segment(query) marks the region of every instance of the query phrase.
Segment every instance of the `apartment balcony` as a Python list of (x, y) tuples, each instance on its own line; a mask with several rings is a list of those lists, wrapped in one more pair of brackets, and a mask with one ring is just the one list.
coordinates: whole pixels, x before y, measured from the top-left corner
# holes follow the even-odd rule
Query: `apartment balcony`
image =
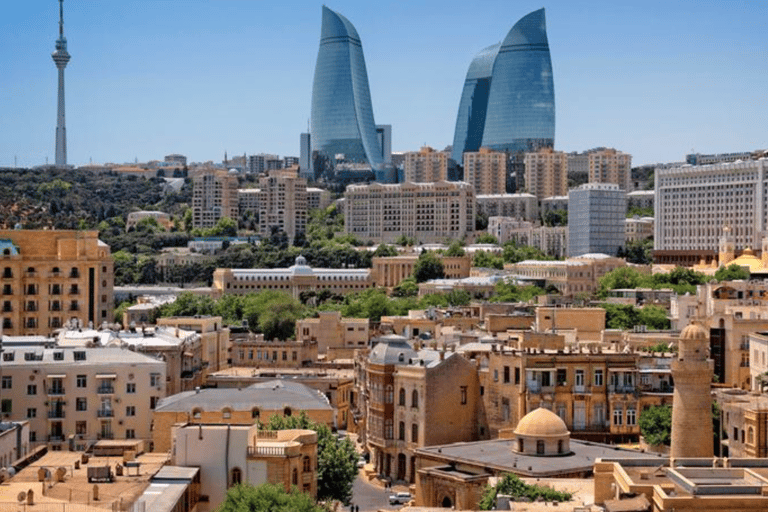
[(114, 394), (115, 390), (114, 391), (114, 386), (108, 385), (100, 385), (97, 389), (97, 394)]
[(114, 410), (110, 409), (98, 409), (97, 412), (97, 417), (102, 418), (109, 418), (114, 417)]
[(637, 392), (637, 386), (619, 385), (609, 385), (608, 388), (608, 392), (614, 394), (633, 394)]
[(112, 432), (101, 432), (97, 434), (97, 438), (98, 440), (105, 439), (114, 439), (114, 433)]
[(554, 393), (555, 389), (555, 386), (543, 386), (537, 383), (527, 383), (527, 391), (530, 393)]
[(65, 412), (63, 408), (59, 409), (52, 409), (48, 411), (48, 418), (51, 419), (61, 419), (65, 418)]
[(48, 437), (48, 441), (51, 442), (63, 442), (65, 437), (61, 434), (50, 434)]
[(65, 394), (65, 390), (64, 387), (53, 387), (48, 389), (48, 395), (56, 396), (60, 396)]

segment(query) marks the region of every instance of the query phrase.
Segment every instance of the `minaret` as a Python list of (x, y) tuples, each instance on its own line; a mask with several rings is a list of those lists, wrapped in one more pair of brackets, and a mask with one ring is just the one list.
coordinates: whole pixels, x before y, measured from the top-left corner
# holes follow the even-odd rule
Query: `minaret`
[(63, 0), (59, 0), (60, 6), (59, 37), (56, 42), (56, 51), (51, 55), (58, 69), (58, 102), (56, 136), (56, 142), (55, 165), (59, 167), (67, 166), (66, 132), (65, 123), (64, 71), (66, 66), (70, 59), (70, 56), (67, 51), (67, 43), (63, 31)]
[(694, 322), (687, 326), (680, 335), (677, 358), (672, 363), (671, 368), (674, 381), (671, 444), (670, 456), (674, 458), (713, 458), (713, 428), (711, 386), (713, 371), (713, 362), (708, 358), (709, 342), (706, 330), (699, 324)]

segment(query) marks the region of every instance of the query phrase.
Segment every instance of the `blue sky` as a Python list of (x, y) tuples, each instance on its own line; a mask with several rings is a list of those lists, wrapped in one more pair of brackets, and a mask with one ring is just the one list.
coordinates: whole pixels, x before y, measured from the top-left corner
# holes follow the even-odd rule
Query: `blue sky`
[[(555, 85), (557, 150), (573, 151), (608, 145), (633, 154), (635, 164), (682, 160), (687, 152), (728, 152), (768, 147), (768, 48), (765, 37), (768, 2), (739, 0), (719, 1), (549, 2), (518, 0), (329, 1), (328, 5), (354, 23), (363, 42), (376, 123), (393, 125), (393, 151), (416, 150), (424, 143), (440, 149), (452, 143), (456, 112), (467, 67), (478, 50), (500, 41), (520, 17), (545, 6)], [(321, 20), (321, 3), (305, 1), (211, 0), (65, 0), (65, 33), (72, 58), (65, 72), (69, 163), (145, 161), (173, 153), (187, 154), (191, 161), (222, 160), (225, 149), (230, 156), (263, 152), (298, 156), (299, 133), (307, 128)], [(0, 19), (0, 166), (31, 166), (54, 160), (57, 72), (51, 57), (58, 31), (58, 2), (54, 0), (3, 1)]]

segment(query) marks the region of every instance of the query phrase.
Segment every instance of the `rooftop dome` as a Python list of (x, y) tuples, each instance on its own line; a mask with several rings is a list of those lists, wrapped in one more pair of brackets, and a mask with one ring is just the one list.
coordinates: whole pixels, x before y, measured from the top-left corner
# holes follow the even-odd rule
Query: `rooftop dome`
[(516, 436), (538, 437), (562, 437), (570, 434), (564, 421), (556, 414), (546, 409), (540, 407), (526, 415), (520, 420), (514, 432)]
[(707, 340), (708, 336), (706, 331), (699, 322), (693, 322), (683, 329), (680, 335), (680, 340)]
[(733, 265), (737, 265), (741, 267), (747, 267), (750, 272), (756, 272), (763, 271), (763, 265), (762, 260), (756, 257), (754, 252), (751, 248), (747, 247), (743, 252), (741, 256), (730, 262), (727, 266)]

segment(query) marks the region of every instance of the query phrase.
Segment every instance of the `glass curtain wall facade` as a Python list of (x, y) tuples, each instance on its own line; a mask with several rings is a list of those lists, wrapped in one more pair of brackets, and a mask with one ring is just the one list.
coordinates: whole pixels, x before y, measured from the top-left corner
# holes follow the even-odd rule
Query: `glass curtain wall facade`
[[(477, 151), (481, 146), (514, 154), (554, 146), (555, 114), (553, 73), (546, 31), (545, 10), (541, 9), (522, 17), (512, 28), (502, 43), (483, 49), (472, 62), (467, 74), (458, 112), (452, 158), (456, 162), (461, 164), (463, 152)], [(517, 157), (512, 156), (510, 162)]]
[(311, 112), (311, 139), (315, 176), (333, 180), (336, 163), (369, 165), (373, 173), (381, 172), (384, 165), (381, 147), (374, 120), (366, 67), (360, 38), (354, 27), (345, 17), (323, 6), (321, 37), (314, 77)]

